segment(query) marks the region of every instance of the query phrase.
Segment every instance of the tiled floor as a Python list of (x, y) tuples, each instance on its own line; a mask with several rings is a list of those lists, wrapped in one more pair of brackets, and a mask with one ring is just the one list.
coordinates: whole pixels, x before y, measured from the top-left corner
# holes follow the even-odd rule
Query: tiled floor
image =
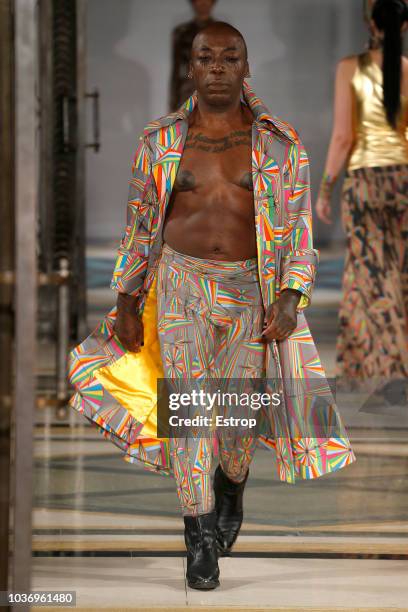
[(140, 557), (127, 559), (119, 558), (58, 558), (35, 558), (34, 563), (33, 590), (76, 590), (76, 606), (100, 609), (108, 608), (119, 610), (124, 608), (137, 609), (145, 607), (168, 607), (188, 608), (192, 606), (273, 610), (278, 608), (304, 610), (311, 608), (328, 611), (333, 609), (344, 608), (351, 610), (368, 609), (407, 610), (408, 595), (407, 566), (406, 561), (295, 559), (260, 559), (224, 558), (220, 560), (221, 587), (213, 591), (202, 593), (186, 587), (184, 576), (184, 558), (171, 558)]
[[(355, 536), (362, 532), (372, 536), (390, 535), (389, 524), (398, 525), (405, 523), (408, 513), (408, 482), (406, 477), (408, 466), (407, 444), (397, 430), (377, 431), (375, 438), (372, 431), (356, 430), (355, 435), (351, 428), (350, 434), (358, 461), (340, 471), (309, 482), (299, 482), (294, 486), (281, 483), (278, 478), (275, 459), (271, 451), (260, 448), (256, 452), (247, 486), (245, 500), (246, 522), (253, 527), (267, 528), (272, 536), (277, 531), (302, 535), (313, 527), (326, 535), (336, 535), (340, 526), (350, 526)], [(79, 427), (37, 426), (35, 444), (36, 468), (35, 507), (56, 510), (69, 510), (113, 514), (119, 523), (123, 515), (147, 516), (151, 518), (180, 520), (174, 479), (145, 471), (138, 466), (126, 463), (117, 449), (88, 427), (82, 426), (79, 414), (70, 415)], [(391, 535), (397, 537), (400, 532), (396, 526)], [(43, 410), (42, 418), (48, 414)]]
[[(356, 463), (334, 474), (292, 486), (279, 482), (273, 453), (260, 448), (255, 455), (245, 494), (245, 522), (233, 558), (221, 560), (221, 588), (204, 594), (185, 587), (183, 526), (173, 479), (148, 472), (123, 461), (117, 448), (102, 438), (72, 409), (59, 421), (53, 408), (44, 408), (38, 412), (35, 433), (35, 506), (33, 513), (33, 589), (76, 590), (78, 609), (132, 610), (136, 609), (247, 610), (408, 610), (408, 409), (404, 417), (363, 413), (344, 391), (336, 397), (357, 457)], [(315, 295), (314, 305), (309, 309), (308, 319), (328, 376), (333, 372), (339, 290), (339, 263), (327, 260), (325, 281)], [(91, 304), (90, 325), (95, 325), (113, 302), (112, 292), (106, 289), (106, 267), (111, 268), (108, 257), (89, 295)], [(40, 368), (45, 380), (53, 372), (53, 354), (43, 344)]]

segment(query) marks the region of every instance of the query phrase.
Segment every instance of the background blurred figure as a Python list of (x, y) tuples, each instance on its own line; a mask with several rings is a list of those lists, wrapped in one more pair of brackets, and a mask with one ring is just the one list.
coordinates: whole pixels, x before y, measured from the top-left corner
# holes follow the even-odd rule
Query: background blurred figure
[(215, 4), (216, 0), (190, 0), (192, 6), (195, 14), (194, 19), (186, 23), (181, 24), (173, 30), (172, 39), (172, 61), (173, 63), (171, 75), (170, 90), (170, 110), (175, 111), (193, 93), (194, 87), (192, 80), (188, 78), (188, 72), (192, 42), (197, 33), (212, 21), (211, 13)]
[(404, 0), (376, 0), (372, 5), (369, 49), (364, 53), (342, 59), (337, 66), (335, 93), (334, 125), (316, 209), (317, 216), (326, 223), (331, 223), (331, 193), (338, 174), (346, 162), (346, 175), (343, 189), (342, 220), (347, 240), (347, 249), (343, 282), (343, 297), (339, 312), (340, 328), (337, 344), (337, 374), (365, 381), (408, 377), (408, 337), (407, 328), (408, 296), (408, 143), (406, 136), (408, 121), (408, 60), (402, 56), (402, 33), (407, 28), (408, 6)]

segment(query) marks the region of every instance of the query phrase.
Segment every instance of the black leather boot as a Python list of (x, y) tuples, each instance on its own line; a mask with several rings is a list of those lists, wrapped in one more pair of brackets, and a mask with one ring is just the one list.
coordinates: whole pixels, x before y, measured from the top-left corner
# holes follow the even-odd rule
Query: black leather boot
[(230, 480), (223, 471), (219, 464), (214, 475), (215, 507), (217, 516), (216, 533), (217, 548), (219, 552), (219, 556), (230, 556), (232, 547), (237, 539), (243, 520), (243, 494), (249, 471), (247, 473), (244, 480), (240, 483), (236, 483)]
[(196, 516), (184, 516), (185, 532), (185, 542), (187, 550), (187, 570), (186, 574), (188, 585), (192, 588), (203, 590), (208, 590), (216, 588), (219, 584), (219, 572), (215, 530), (216, 524), (216, 513), (213, 511), (209, 513)]

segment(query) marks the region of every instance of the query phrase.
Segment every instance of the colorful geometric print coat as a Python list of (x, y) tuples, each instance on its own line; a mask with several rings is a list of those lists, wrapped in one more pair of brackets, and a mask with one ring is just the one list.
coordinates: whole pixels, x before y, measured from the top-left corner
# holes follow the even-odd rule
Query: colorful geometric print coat
[[(280, 380), (285, 401), (276, 409), (264, 408), (263, 418), (264, 428), (258, 439), (258, 444), (275, 451), (280, 481), (294, 483), (297, 478), (312, 479), (351, 464), (355, 457), (332, 396), (303, 311), (310, 302), (319, 254), (313, 247), (309, 170), (308, 157), (296, 131), (289, 125), (271, 114), (245, 82), (241, 99), (253, 112), (252, 139), (252, 169), (259, 280), (265, 309), (287, 288), (297, 289), (302, 294), (298, 309), (296, 328), (287, 340), (268, 343), (265, 349), (265, 363), (267, 378)], [(69, 378), (76, 391), (71, 401), (71, 406), (95, 425), (100, 433), (120, 448), (126, 461), (141, 464), (147, 469), (171, 475), (169, 440), (157, 436), (157, 378), (164, 378), (157, 330), (156, 279), (162, 244), (163, 223), (188, 131), (188, 117), (198, 102), (194, 93), (179, 110), (147, 125), (144, 131), (134, 158), (127, 209), (127, 224), (119, 248), (111, 285), (113, 289), (139, 297), (139, 309), (144, 323), (144, 346), (138, 354), (126, 351), (113, 331), (117, 307), (112, 308), (93, 332), (70, 353)]]

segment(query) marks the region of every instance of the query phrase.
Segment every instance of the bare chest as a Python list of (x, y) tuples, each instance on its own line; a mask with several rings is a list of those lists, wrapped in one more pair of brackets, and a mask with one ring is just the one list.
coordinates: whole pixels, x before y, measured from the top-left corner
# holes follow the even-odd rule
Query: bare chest
[(187, 137), (180, 165), (174, 186), (175, 192), (192, 191), (197, 193), (203, 190), (207, 191), (223, 185), (236, 186), (251, 192), (253, 190), (251, 164), (252, 146), (251, 129), (234, 130), (229, 134), (218, 137), (211, 136), (199, 131), (190, 130)]

